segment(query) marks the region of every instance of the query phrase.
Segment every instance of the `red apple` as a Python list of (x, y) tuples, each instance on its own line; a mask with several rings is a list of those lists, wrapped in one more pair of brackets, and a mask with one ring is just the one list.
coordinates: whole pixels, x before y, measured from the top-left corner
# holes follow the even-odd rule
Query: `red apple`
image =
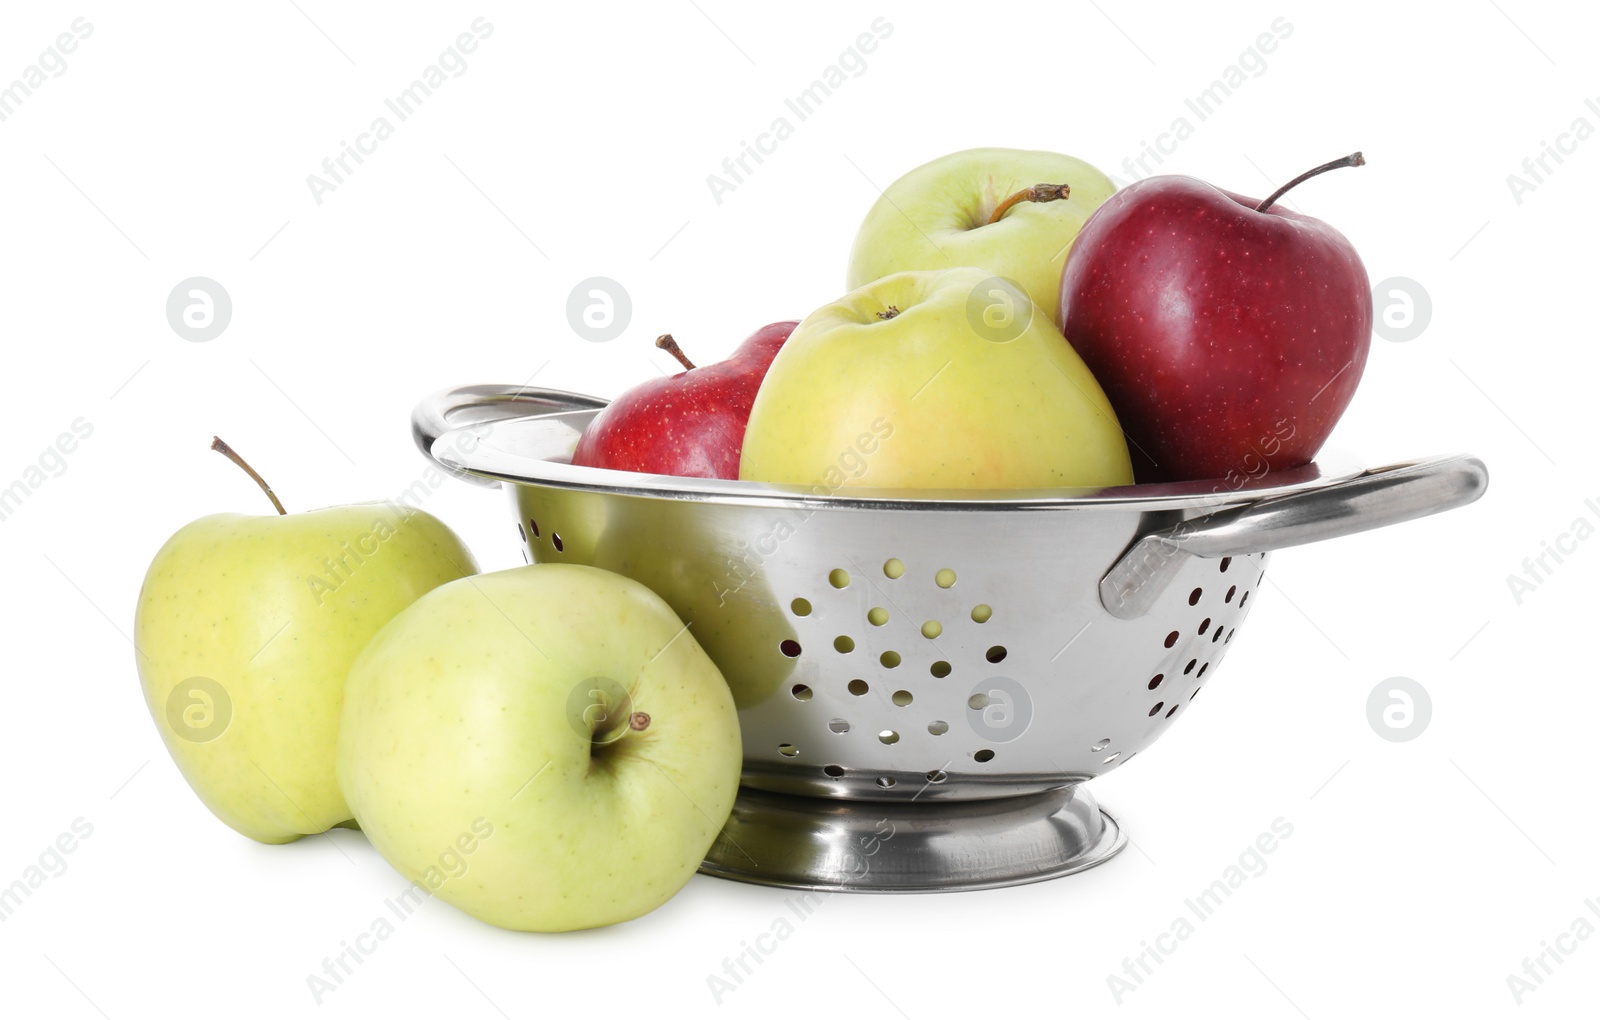
[(1352, 244), (1330, 224), (1272, 205), (1287, 189), (1324, 170), (1364, 163), (1358, 153), (1300, 176), (1262, 203), (1185, 176), (1148, 177), (1115, 194), (1085, 223), (1066, 262), (1061, 285), (1062, 331), (1102, 386), (1129, 438), (1136, 477), (1140, 482), (1243, 477), (1305, 464), (1314, 457), (1349, 403), (1363, 372), (1370, 344), (1372, 303), (1367, 273)]
[(670, 351), (687, 369), (670, 377), (649, 380), (625, 391), (598, 413), (581, 436), (571, 461), (577, 465), (689, 477), (738, 479), (744, 433), (753, 401), (771, 362), (798, 323), (786, 320), (764, 326), (745, 339), (725, 361), (697, 368), (683, 354), (669, 334), (657, 339), (657, 346)]

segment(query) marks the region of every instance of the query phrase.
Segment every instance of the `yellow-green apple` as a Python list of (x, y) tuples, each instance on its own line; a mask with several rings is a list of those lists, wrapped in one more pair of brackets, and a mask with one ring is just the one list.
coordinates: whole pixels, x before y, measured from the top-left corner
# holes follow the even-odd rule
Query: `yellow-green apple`
[(877, 280), (811, 313), (797, 328), (772, 365), (753, 405), (742, 451), (741, 479), (811, 486), (824, 494), (849, 486), (984, 489), (1116, 486), (1132, 481), (1128, 449), (1113, 410), (1092, 375), (1056, 327), (1015, 285), (974, 267), (899, 273)]
[(1370, 343), (1373, 304), (1367, 273), (1352, 243), (1326, 222), (1274, 205), (1283, 192), (1320, 172), (1365, 162), (1358, 152), (1303, 174), (1260, 202), (1185, 176), (1150, 177), (1131, 185), (1105, 204), (1083, 229), (1061, 280), (1063, 332), (1103, 385), (1137, 450), (1136, 471), (1140, 481), (1234, 478), (1303, 465), (1314, 457), (1351, 401), (1363, 371)]
[(769, 365), (797, 323), (783, 320), (763, 327), (745, 339), (725, 361), (698, 367), (690, 361), (669, 333), (658, 338), (655, 345), (673, 354), (686, 370), (673, 376), (649, 379), (620, 394), (593, 418), (580, 437), (571, 460), (576, 465), (679, 476), (736, 479), (741, 446), (750, 407)]
[[(334, 772), (337, 726), (347, 671), (372, 635), (426, 591), (477, 570), (470, 553), (448, 527), (429, 514), (399, 504), (369, 503), (288, 514), (275, 515), (214, 514), (194, 521), (177, 531), (157, 552), (139, 593), (133, 629), (138, 670), (149, 711), (181, 773), (208, 808), (228, 826), (263, 843), (286, 843), (351, 819)], [(219, 440), (213, 445), (236, 458)]]
[[(665, 602), (640, 583), (592, 566), (537, 564), (447, 583), (402, 612), (375, 637), (350, 672), (339, 738), (338, 774), (345, 796), (374, 847), (404, 876), (474, 917), (511, 930), (558, 931), (601, 926), (637, 917), (664, 903), (689, 880), (730, 813), (743, 758), (736, 709), (719, 671)], [(466, 832), (488, 832), (456, 877), (439, 876), (436, 864)]]
[(1084, 222), (1116, 189), (1109, 179), (1093, 166), (1074, 157), (1051, 152), (984, 147), (953, 153), (920, 166), (890, 184), (868, 213), (854, 240), (845, 285), (853, 290), (883, 276), (902, 271), (974, 266), (1015, 282), (1027, 293), (1046, 320), (1058, 322), (1059, 285), (1066, 255)]

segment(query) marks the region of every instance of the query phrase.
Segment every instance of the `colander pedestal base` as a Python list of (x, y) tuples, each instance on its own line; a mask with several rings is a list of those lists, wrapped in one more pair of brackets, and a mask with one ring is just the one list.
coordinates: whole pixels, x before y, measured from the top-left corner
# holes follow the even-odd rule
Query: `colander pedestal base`
[(1036, 882), (1081, 871), (1106, 861), (1127, 843), (1115, 819), (1100, 809), (1083, 785), (1038, 794), (987, 800), (903, 802), (832, 799), (773, 793), (741, 787), (732, 815), (699, 869), (705, 874), (764, 885), (831, 891), (872, 892), (939, 892), (1001, 887)]

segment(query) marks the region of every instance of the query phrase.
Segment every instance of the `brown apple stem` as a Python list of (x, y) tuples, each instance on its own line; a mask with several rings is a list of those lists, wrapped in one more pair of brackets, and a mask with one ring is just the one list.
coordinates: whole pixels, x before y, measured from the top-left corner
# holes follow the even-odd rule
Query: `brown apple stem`
[(1022, 201), (1041, 203), (1069, 198), (1070, 190), (1068, 184), (1038, 184), (1031, 187), (1023, 189), (1009, 196), (999, 204), (986, 222), (986, 225), (998, 222), (1011, 207)]
[(656, 339), (655, 345), (659, 348), (667, 351), (679, 361), (687, 371), (696, 367), (684, 353), (671, 334), (663, 334)]
[(878, 319), (887, 321), (895, 317), (900, 314), (900, 310), (894, 305), (889, 305), (883, 310), (877, 311), (875, 314)]
[(1256, 207), (1256, 212), (1265, 212), (1280, 198), (1290, 190), (1305, 181), (1333, 169), (1365, 165), (1364, 155), (1359, 151), (1321, 165), (1302, 174), (1280, 187)]
[(215, 435), (210, 449), (221, 453), (245, 471), (258, 485), (265, 493), (280, 515), (286, 515), (287, 511), (266, 481), (235, 451), (225, 442)]
[(631, 714), (629, 724), (631, 730), (637, 732), (644, 731), (650, 725), (651, 719), (650, 714), (640, 711), (636, 711)]

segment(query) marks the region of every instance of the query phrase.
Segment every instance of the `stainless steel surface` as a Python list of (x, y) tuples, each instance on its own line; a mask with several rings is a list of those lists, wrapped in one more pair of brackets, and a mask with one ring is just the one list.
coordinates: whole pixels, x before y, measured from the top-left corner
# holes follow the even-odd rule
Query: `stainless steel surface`
[[(985, 802), (894, 804), (830, 801), (753, 791), (744, 791), (701, 869), (707, 874), (765, 885), (830, 891), (897, 892), (958, 891), (1033, 883), (1081, 871), (1110, 859), (1127, 844), (1114, 818), (1099, 809), (1086, 788), (1080, 786)], [(798, 910), (812, 906), (803, 896), (795, 900)]]
[[(412, 433), (414, 441), (425, 455), (432, 457), (435, 441), (448, 432), (463, 429), (472, 441), (467, 442), (459, 436), (454, 448), (464, 445), (470, 448), (498, 423), (518, 417), (553, 414), (557, 417), (575, 419), (580, 433), (590, 414), (607, 404), (603, 399), (558, 390), (489, 384), (457, 387), (436, 392), (418, 404), (412, 413)], [(441, 459), (439, 464), (455, 476), (471, 483), (491, 487), (499, 484), (496, 480), (459, 469)]]
[[(638, 579), (666, 599), (723, 672), (740, 710), (747, 809), (765, 792), (803, 796), (790, 811), (814, 811), (818, 826), (838, 800), (952, 810), (969, 819), (1014, 808), (996, 798), (1036, 796), (1084, 782), (1130, 760), (1182, 716), (1219, 667), (1263, 579), (1268, 550), (1345, 528), (1357, 517), (1369, 526), (1467, 502), (1483, 490), (1482, 465), (1466, 457), (1375, 473), (1321, 464), (1223, 487), (1206, 483), (1086, 491), (1000, 492), (844, 491), (603, 471), (567, 464), (576, 435), (598, 401), (543, 390), (482, 388), (439, 396), (419, 409), (418, 440), (446, 467), (503, 481), (530, 561), (587, 563)], [(1138, 596), (1143, 611), (1120, 618), (1103, 605), (1101, 581), (1150, 535), (1160, 535), (1159, 584), (1123, 585)], [(452, 428), (445, 404), (474, 424)], [(495, 409), (524, 416), (486, 425)], [(1403, 506), (1385, 509), (1384, 501), (1398, 491)], [(982, 851), (970, 841), (954, 855)]]
[(1486, 466), (1476, 458), (1460, 455), (1427, 459), (1370, 470), (1360, 476), (1309, 491), (1272, 498), (1184, 522), (1142, 537), (1122, 556), (1100, 582), (1101, 602), (1110, 614), (1122, 619), (1134, 619), (1151, 610), (1185, 556), (1216, 558), (1272, 550), (1334, 538), (1416, 519), (1471, 503), (1484, 493), (1488, 479)]

